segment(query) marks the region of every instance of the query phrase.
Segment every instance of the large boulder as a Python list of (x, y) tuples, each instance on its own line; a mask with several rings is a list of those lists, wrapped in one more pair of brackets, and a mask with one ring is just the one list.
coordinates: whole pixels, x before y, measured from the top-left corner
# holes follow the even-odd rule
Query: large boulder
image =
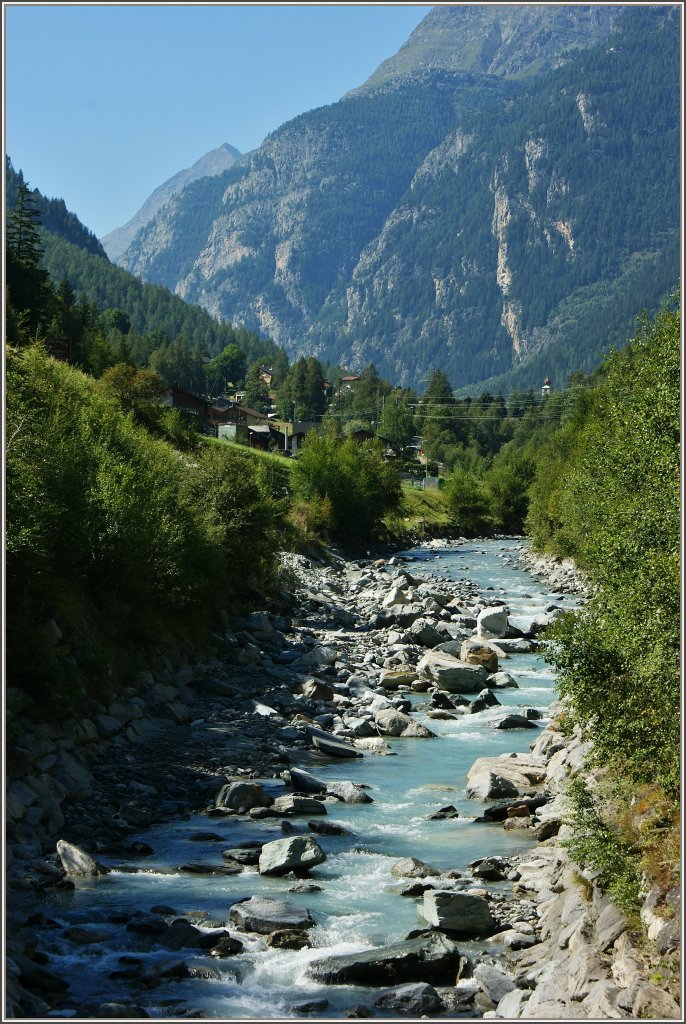
[(390, 1010), (397, 1014), (417, 1019), (423, 1016), (432, 1015), (443, 1009), (443, 1004), (435, 988), (427, 983), (422, 982), (400, 985), (384, 991), (374, 999), (374, 1006), (384, 1010)]
[(433, 650), (428, 652), (420, 661), (417, 667), (420, 678), (424, 678), (432, 682), (440, 689), (448, 692), (465, 693), (478, 693), (485, 685), (489, 673), (480, 665), (475, 665), (464, 662), (444, 652)]
[(407, 668), (409, 669), (400, 669), (394, 670), (388, 669), (382, 671), (379, 681), (379, 685), (385, 689), (390, 690), (394, 690), (401, 686), (410, 685), (419, 678), (416, 670)]
[(302, 769), (292, 767), (289, 772), (290, 782), (293, 789), (299, 792), (312, 793), (326, 793), (326, 783), (318, 779), (310, 773)]
[(513, 978), (499, 967), (486, 963), (480, 963), (475, 966), (473, 975), (482, 989), (493, 1002), (497, 1004), (510, 992), (515, 989), (515, 983)]
[(438, 876), (442, 873), (437, 869), (414, 857), (405, 857), (395, 862), (391, 867), (390, 872), (394, 877), (409, 878), (421, 878), (433, 876)]
[(215, 807), (229, 809), (245, 813), (255, 807), (261, 807), (267, 805), (269, 801), (262, 786), (258, 783), (245, 781), (236, 781), (224, 785), (216, 796)]
[(495, 720), (490, 723), (491, 728), (500, 730), (519, 729), (534, 729), (538, 728), (535, 723), (525, 716), (517, 713), (509, 713)]
[(469, 770), (466, 793), (469, 798), (483, 800), (496, 800), (508, 797), (518, 796), (520, 791), (517, 785), (509, 779), (487, 768), (481, 768), (476, 771)]
[(477, 617), (477, 636), (481, 638), (490, 639), (505, 638), (508, 626), (508, 620), (507, 609), (501, 606), (482, 608)]
[(413, 720), (410, 716), (392, 708), (385, 708), (376, 712), (374, 721), (379, 732), (385, 735), (407, 737), (421, 737), (426, 738), (435, 736), (426, 726)]
[(411, 982), (428, 982), (435, 985), (449, 985), (454, 984), (459, 963), (460, 953), (456, 944), (445, 936), (436, 934), (403, 941), (376, 949), (324, 958), (309, 965), (307, 975), (315, 981), (331, 984), (394, 985)]
[(102, 875), (110, 872), (109, 868), (93, 859), (90, 855), (79, 847), (64, 840), (58, 840), (56, 846), (57, 852), (65, 872), (68, 876), (81, 876)]
[(300, 836), (296, 835), (264, 844), (261, 850), (259, 858), (259, 872), (263, 875), (280, 875), (292, 870), (300, 871), (312, 868), (326, 861), (326, 855), (315, 839), (309, 836)]
[(275, 799), (272, 806), (272, 810), (277, 814), (290, 815), (288, 816), (300, 815), (323, 814), (327, 813), (326, 807), (321, 801), (311, 798), (292, 795), (285, 795)]
[(481, 896), (464, 892), (457, 892), (453, 890), (430, 890), (425, 892), (423, 906), (416, 911), (420, 921), (440, 930), (453, 932), (465, 936), (488, 936), (496, 930), (497, 925), (491, 914), (488, 902)]
[(346, 803), (370, 803), (374, 801), (361, 785), (348, 781), (334, 781), (326, 785), (326, 793)]
[(541, 755), (531, 754), (507, 754), (502, 756), (478, 758), (468, 771), (467, 782), (467, 796), (478, 799), (497, 799), (520, 795), (520, 791), (539, 785), (545, 781), (547, 769), (545, 760)]
[(494, 673), (498, 671), (499, 665), (497, 652), (487, 643), (478, 640), (470, 639), (466, 639), (461, 643), (460, 659), (469, 664), (481, 665), (486, 669), (488, 673)]
[(238, 927), (245, 931), (263, 934), (268, 934), (280, 929), (302, 929), (312, 927), (315, 923), (308, 911), (300, 908), (286, 901), (257, 896), (253, 896), (249, 900), (234, 904), (231, 908), (229, 916), (231, 921)]

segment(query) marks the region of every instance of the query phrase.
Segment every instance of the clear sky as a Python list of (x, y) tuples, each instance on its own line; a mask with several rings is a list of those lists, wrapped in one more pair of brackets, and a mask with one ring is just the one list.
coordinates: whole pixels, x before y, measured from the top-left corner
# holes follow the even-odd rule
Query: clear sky
[(258, 146), (268, 133), (299, 113), (334, 102), (367, 79), (384, 59), (394, 54), (433, 5), (395, 4), (40, 4), (3, 2), (5, 49), (5, 146), (16, 170), (20, 168), (29, 184), (50, 197), (60, 197), (99, 238), (127, 221), (157, 186), (225, 141), (244, 153)]

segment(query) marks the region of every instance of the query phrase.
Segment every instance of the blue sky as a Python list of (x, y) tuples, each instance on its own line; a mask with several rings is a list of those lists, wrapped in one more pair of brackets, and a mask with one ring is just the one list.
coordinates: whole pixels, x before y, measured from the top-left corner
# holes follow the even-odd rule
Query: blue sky
[(362, 4), (319, 5), (219, 4), (5, 4), (5, 145), (16, 169), (21, 168), (30, 185), (53, 197), (60, 197), (99, 238), (128, 220), (157, 185), (225, 141), (244, 152), (257, 147), (268, 133), (299, 113), (336, 101), (349, 90), (361, 84), (383, 60), (395, 53), (432, 5)]

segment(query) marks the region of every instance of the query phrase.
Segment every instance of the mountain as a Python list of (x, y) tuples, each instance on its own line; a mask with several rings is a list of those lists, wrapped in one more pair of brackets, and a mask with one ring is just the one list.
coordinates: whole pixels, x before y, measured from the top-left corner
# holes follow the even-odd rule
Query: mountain
[(117, 262), (139, 230), (146, 225), (167, 202), (191, 183), (202, 178), (219, 175), (239, 159), (242, 154), (230, 144), (225, 143), (204, 155), (189, 168), (180, 171), (154, 190), (134, 216), (124, 225), (114, 230), (102, 238), (102, 244), (108, 256), (112, 261)]
[(444, 370), (456, 388), (476, 388), (486, 380), (504, 388), (537, 386), (547, 373), (561, 386), (572, 371), (595, 369), (610, 343), (622, 344), (633, 331), (636, 314), (656, 307), (677, 282), (679, 263), (680, 98), (679, 7), (548, 6), (449, 6), (430, 11), (403, 48), (362, 86), (334, 104), (301, 115), (270, 134), (261, 146), (220, 175), (193, 183), (174, 197), (137, 235), (119, 262), (146, 280), (158, 282), (214, 314), (270, 335), (293, 355), (310, 354), (357, 370), (374, 361), (382, 375), (399, 384), (419, 385), (432, 367)]
[(452, 5), (433, 8), (422, 21), (396, 55), (385, 61), (363, 86), (348, 95), (394, 83), (422, 71), (474, 72), (505, 77), (525, 78), (562, 64), (578, 51), (606, 38), (615, 20), (624, 8), (620, 6), (585, 5), (572, 8), (566, 5), (527, 7), (508, 5)]
[[(196, 305), (190, 305), (164, 287), (145, 282), (110, 262), (93, 233), (81, 223), (76, 215), (68, 211), (62, 199), (48, 199), (35, 187), (31, 193), (34, 205), (40, 214), (39, 238), (43, 252), (41, 263), (55, 287), (67, 278), (77, 299), (85, 299), (100, 312), (110, 309), (123, 311), (131, 326), (130, 342), (134, 335), (146, 335), (139, 347), (143, 365), (154, 348), (180, 344), (191, 350), (197, 347), (204, 356), (215, 356), (228, 345), (235, 344), (244, 352), (248, 365), (259, 360), (271, 365), (281, 352), (271, 339), (265, 339), (241, 327), (218, 321)], [(8, 156), (6, 163), (6, 213), (16, 207), (20, 184), (25, 183), (22, 171), (15, 171)]]

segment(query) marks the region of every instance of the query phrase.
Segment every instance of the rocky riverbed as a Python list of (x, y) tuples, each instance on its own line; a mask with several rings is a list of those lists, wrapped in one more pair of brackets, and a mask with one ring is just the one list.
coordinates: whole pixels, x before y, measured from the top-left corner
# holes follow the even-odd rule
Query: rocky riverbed
[[(371, 799), (364, 786), (346, 780), (346, 764), (364, 755), (369, 761), (392, 753), (388, 740), (401, 736), (432, 742), (432, 729), (416, 721), (409, 695), (419, 692), (430, 696), (429, 719), (478, 713), (513, 683), (499, 666), (499, 656), (536, 647), (537, 636), (561, 609), (552, 607), (523, 631), (508, 615), (506, 607), (467, 580), (443, 580), (395, 557), (353, 562), (332, 553), (317, 561), (296, 555), (283, 555), (283, 588), (278, 605), (231, 621), (226, 614), (199, 659), (187, 647), (169, 651), (110, 706), (90, 705), (77, 721), (38, 727), (21, 716), (21, 696), (10, 691), (7, 704), (14, 709), (8, 776), (8, 1016), (144, 1017), (165, 970), (196, 977), (255, 942), (285, 949), (306, 948), (312, 920), (286, 901), (254, 896), (237, 902), (224, 922), (198, 921), (164, 905), (118, 916), (132, 944), (122, 960), (129, 1000), (76, 1005), (47, 951), (56, 925), (44, 905), (45, 898), (109, 867), (136, 872), (151, 852), (140, 834), (160, 823), (201, 813), (208, 826), (195, 834), (199, 857), (181, 866), (187, 873), (238, 874), (249, 864), (306, 892), (310, 870), (325, 859), (321, 837), (336, 833), (326, 809)], [(559, 839), (565, 835), (563, 781), (584, 762), (585, 744), (556, 730), (554, 722), (538, 734), (530, 753), (478, 759), (469, 774), (468, 793), (485, 818), (536, 842), (533, 854), (477, 858), (466, 873), (434, 868), (418, 857), (401, 859), (393, 869), (403, 895), (418, 900), (418, 927), (399, 944), (313, 962), (310, 976), (329, 985), (370, 985), (368, 1001), (351, 1004), (346, 1016), (450, 1016), (516, 1018), (679, 1017), (679, 1009), (660, 983), (622, 915), (568, 863)], [(217, 852), (213, 822), (231, 818), (273, 822), (283, 838)], [(506, 556), (549, 578), (555, 592), (575, 594), (584, 584), (571, 565), (532, 560), (523, 546)], [(332, 783), (296, 766), (311, 749), (340, 765), (340, 779)], [(85, 921), (65, 937), (77, 951), (98, 942), (102, 924)], [(160, 947), (185, 956), (149, 970), (140, 951)], [(532, 722), (503, 708), (493, 727), (525, 729)], [(477, 937), (485, 943), (478, 958), (462, 955), (459, 942)], [(653, 914), (654, 938), (669, 950), (668, 924)], [(324, 1009), (326, 999), (303, 1002), (294, 1013), (313, 1016)], [(203, 1016), (189, 1004), (176, 1011), (180, 1017)]]

